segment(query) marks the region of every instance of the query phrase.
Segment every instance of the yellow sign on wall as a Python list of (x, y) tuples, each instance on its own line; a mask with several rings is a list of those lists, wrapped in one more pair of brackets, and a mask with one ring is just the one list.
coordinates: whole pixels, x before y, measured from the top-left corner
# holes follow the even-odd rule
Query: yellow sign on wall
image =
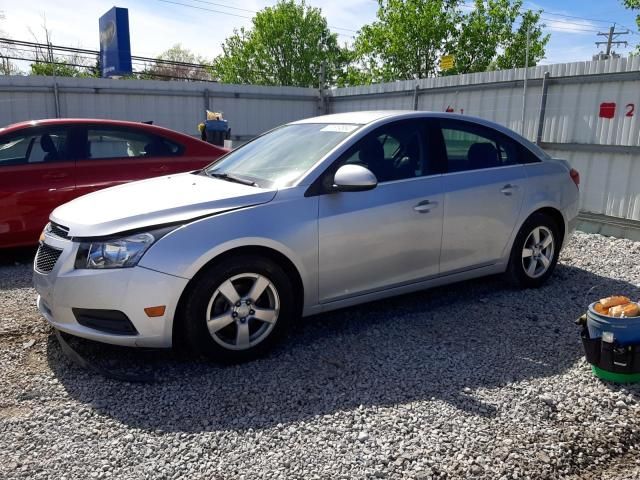
[(452, 69), (454, 67), (454, 63), (455, 59), (453, 55), (445, 55), (441, 57), (440, 64), (440, 69), (444, 71)]

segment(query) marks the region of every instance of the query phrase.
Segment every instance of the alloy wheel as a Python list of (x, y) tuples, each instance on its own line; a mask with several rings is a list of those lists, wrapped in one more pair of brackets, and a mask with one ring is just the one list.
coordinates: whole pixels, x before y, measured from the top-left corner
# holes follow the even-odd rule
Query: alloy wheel
[(522, 265), (527, 276), (531, 278), (538, 278), (545, 274), (553, 262), (555, 251), (555, 243), (552, 231), (548, 228), (544, 226), (538, 226), (533, 229), (525, 241), (522, 253)]
[(277, 290), (272, 282), (265, 276), (254, 273), (242, 273), (225, 280), (214, 292), (209, 302), (206, 313), (206, 320), (209, 333), (215, 342), (227, 349), (234, 350), (246, 350), (255, 346), (269, 336), (278, 319), (280, 307), (280, 300)]

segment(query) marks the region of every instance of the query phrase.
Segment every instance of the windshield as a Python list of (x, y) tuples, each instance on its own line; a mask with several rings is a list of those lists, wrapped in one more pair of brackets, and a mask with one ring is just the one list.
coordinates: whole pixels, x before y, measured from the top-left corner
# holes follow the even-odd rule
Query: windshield
[(356, 130), (360, 126), (348, 124), (295, 124), (284, 126), (270, 132), (231, 152), (223, 158), (206, 169), (206, 174), (225, 174), (253, 181), (260, 187), (271, 186), (288, 186), (294, 183), (328, 152)]

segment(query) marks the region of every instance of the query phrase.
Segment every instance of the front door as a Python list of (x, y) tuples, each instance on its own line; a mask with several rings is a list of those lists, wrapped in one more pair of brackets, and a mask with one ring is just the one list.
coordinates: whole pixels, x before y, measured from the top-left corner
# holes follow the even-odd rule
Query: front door
[[(427, 155), (428, 145), (425, 122), (416, 120), (390, 123), (367, 135), (341, 157), (326, 173), (325, 190), (319, 201), (319, 295), (321, 303), (328, 302), (418, 281), (438, 274), (442, 229), (443, 197), (439, 174), (435, 173)], [(362, 192), (330, 192), (334, 172), (340, 166), (349, 163), (360, 164), (370, 169), (378, 179), (377, 188)]]
[(441, 136), (446, 154), (447, 173), (442, 177), (444, 196), (443, 246), (440, 265), (442, 274), (495, 263), (502, 258), (519, 216), (527, 183), (525, 169), (518, 161), (518, 146), (505, 136), (476, 124), (459, 120), (440, 120)]

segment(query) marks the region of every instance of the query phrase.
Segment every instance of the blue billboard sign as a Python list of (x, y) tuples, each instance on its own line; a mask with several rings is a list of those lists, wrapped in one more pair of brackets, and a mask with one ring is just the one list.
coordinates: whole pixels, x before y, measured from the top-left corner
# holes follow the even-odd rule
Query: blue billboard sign
[(131, 51), (129, 30), (128, 9), (124, 8), (114, 7), (99, 18), (100, 42), (100, 54), (101, 76), (108, 77), (128, 75), (132, 73)]

